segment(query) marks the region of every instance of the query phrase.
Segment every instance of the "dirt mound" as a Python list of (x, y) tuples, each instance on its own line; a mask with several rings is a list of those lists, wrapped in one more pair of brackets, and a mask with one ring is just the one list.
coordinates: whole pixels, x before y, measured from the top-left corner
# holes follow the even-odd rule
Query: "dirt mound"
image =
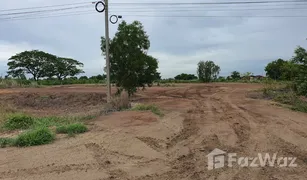
[(106, 103), (106, 95), (103, 93), (96, 93), (74, 92), (54, 93), (46, 92), (48, 93), (34, 92), (20, 92), (22, 93), (6, 94), (0, 96), (0, 100), (7, 103), (11, 104), (15, 106), (19, 109), (22, 109), (26, 111), (38, 111), (42, 112), (43, 111), (54, 112), (55, 114), (59, 114), (68, 112), (72, 113), (81, 112), (85, 112), (90, 110), (96, 107), (101, 106)]

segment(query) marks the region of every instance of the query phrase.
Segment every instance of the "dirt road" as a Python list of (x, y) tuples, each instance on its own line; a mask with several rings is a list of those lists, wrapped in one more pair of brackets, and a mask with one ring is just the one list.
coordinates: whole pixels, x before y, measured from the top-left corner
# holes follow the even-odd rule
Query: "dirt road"
[[(250, 99), (245, 94), (250, 90), (257, 89), (260, 85), (246, 84), (213, 84), (209, 85), (187, 85), (180, 87), (162, 88), (154, 87), (138, 94), (134, 100), (138, 102), (156, 104), (163, 110), (165, 116), (161, 118), (149, 112), (119, 112), (100, 117), (90, 122), (90, 131), (75, 138), (67, 138), (61, 137), (53, 144), (42, 146), (26, 148), (12, 148), (0, 149), (0, 179), (51, 179), (62, 180), (67, 179), (106, 180), (110, 179), (131, 180), (222, 180), (234, 179), (269, 180), (307, 179), (307, 114), (296, 112), (273, 105), (270, 101)], [(228, 167), (228, 160), (224, 168), (208, 170), (208, 155), (215, 147), (228, 153), (237, 153), (237, 157), (257, 157), (259, 153), (271, 153), (278, 153), (277, 157), (296, 157), (297, 167), (269, 167), (242, 167), (233, 162), (233, 167)]]

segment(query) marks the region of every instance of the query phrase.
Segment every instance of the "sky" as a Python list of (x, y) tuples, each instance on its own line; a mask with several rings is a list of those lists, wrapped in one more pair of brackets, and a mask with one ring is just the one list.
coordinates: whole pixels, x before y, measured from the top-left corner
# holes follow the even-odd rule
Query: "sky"
[[(220, 76), (228, 76), (232, 71), (251, 72), (257, 75), (265, 75), (264, 68), (268, 62), (281, 58), (290, 59), (293, 55), (294, 49), (299, 45), (307, 49), (307, 25), (307, 4), (279, 3), (277, 4), (220, 5), (200, 5), (196, 7), (178, 6), (174, 7), (146, 5), (140, 6), (136, 5), (110, 4), (110, 15), (122, 15), (124, 20), (130, 23), (136, 19), (143, 24), (151, 42), (151, 46), (148, 53), (159, 60), (159, 70), (163, 78), (170, 78), (182, 73), (196, 74), (197, 62), (211, 60), (221, 67)], [(91, 76), (104, 73), (105, 60), (100, 51), (100, 37), (105, 35), (104, 14), (96, 13), (91, 1), (81, 0), (55, 0), (51, 1), (39, 0), (18, 1), (6, 0), (1, 0), (0, 4), (0, 76), (6, 75), (8, 58), (22, 51), (36, 49), (44, 51), (60, 56), (73, 58), (84, 63), (84, 75)], [(89, 2), (88, 7), (69, 10), (61, 12), (47, 12), (37, 15), (26, 14), (29, 19), (12, 20), (2, 19), (8, 17), (1, 14), (19, 12), (21, 11), (1, 11), (8, 9), (67, 4), (80, 2)], [(70, 13), (76, 11), (78, 15), (41, 18), (42, 16), (57, 15), (56, 13)], [(130, 0), (129, 3), (162, 2), (170, 2), (172, 1)], [(114, 36), (118, 24), (110, 24), (110, 37)], [(223, 2), (231, 0), (218, 0), (214, 1), (194, 0), (190, 2)], [(109, 0), (113, 3), (122, 3), (128, 1), (120, 0)], [(271, 17), (273, 16), (306, 16), (306, 17)], [(77, 11), (89, 11), (86, 14), (81, 14)], [(206, 17), (185, 17), (187, 16), (208, 16)], [(27, 9), (22, 11), (33, 11), (33, 9)], [(188, 2), (179, 0), (176, 2)], [(266, 8), (272, 10), (262, 10)]]

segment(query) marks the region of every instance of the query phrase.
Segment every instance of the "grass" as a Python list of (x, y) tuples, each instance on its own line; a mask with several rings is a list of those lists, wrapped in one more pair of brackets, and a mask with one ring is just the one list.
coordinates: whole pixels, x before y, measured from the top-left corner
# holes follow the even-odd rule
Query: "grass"
[(24, 114), (16, 113), (6, 114), (6, 120), (2, 124), (2, 130), (6, 131), (9, 130), (17, 130), (22, 129), (27, 131), (19, 135), (15, 138), (0, 138), (0, 147), (16, 146), (18, 147), (37, 146), (35, 145), (49, 144), (55, 140), (55, 134), (52, 129), (56, 126), (56, 133), (65, 133), (71, 136), (88, 131), (87, 127), (83, 124), (81, 122), (94, 117), (94, 115), (90, 116), (89, 115), (85, 116), (75, 117), (32, 117)]
[(10, 146), (14, 146), (15, 144), (15, 139), (11, 138), (0, 138), (0, 147), (2, 148)]
[(163, 114), (159, 108), (155, 105), (151, 105), (139, 104), (132, 108), (132, 110), (137, 111), (150, 111), (155, 114), (161, 117), (162, 115), (163, 117)]
[(20, 147), (35, 146), (39, 145), (48, 144), (54, 141), (55, 139), (55, 134), (49, 129), (45, 127), (41, 127), (43, 128), (39, 128), (28, 131), (19, 135), (16, 139), (14, 145)]
[(26, 80), (10, 79), (6, 79), (0, 78), (0, 89), (3, 88), (10, 88), (27, 87), (37, 88), (41, 87), (37, 82), (33, 81)]
[(273, 100), (282, 104), (288, 105), (289, 108), (293, 110), (303, 112), (307, 112), (307, 101), (306, 101), (299, 97), (293, 89), (293, 87), (291, 84), (287, 83), (281, 83), (267, 82), (262, 90), (263, 96), (264, 98)]
[(64, 126), (60, 126), (56, 128), (56, 132), (62, 134), (69, 134), (67, 135), (72, 136), (76, 134), (84, 133), (88, 131), (88, 129), (84, 124), (78, 123), (74, 123), (76, 124), (72, 124)]
[(12, 114), (14, 115), (10, 115), (6, 121), (4, 123), (3, 128), (7, 130), (12, 130), (25, 129), (29, 129), (32, 125), (33, 127), (34, 121), (35, 123), (34, 118), (31, 117), (27, 115), (23, 114)]
[(131, 106), (129, 99), (129, 97), (128, 93), (124, 92), (122, 92), (122, 93), (116, 96), (112, 97), (110, 104), (111, 107), (108, 108), (113, 109), (120, 111), (120, 110), (129, 109)]

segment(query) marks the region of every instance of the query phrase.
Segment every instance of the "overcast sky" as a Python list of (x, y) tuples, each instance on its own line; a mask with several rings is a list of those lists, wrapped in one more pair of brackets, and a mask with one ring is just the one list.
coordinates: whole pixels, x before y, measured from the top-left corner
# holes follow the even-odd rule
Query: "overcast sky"
[[(250, 16), (273, 16), (302, 15), (307, 16), (307, 5), (298, 5), (284, 4), (273, 4), (265, 5), (261, 4), (239, 5), (214, 5), (200, 6), (191, 11), (172, 12), (169, 8), (164, 6), (160, 8), (151, 6), (133, 7), (110, 5), (110, 9), (114, 14), (123, 14), (123, 19), (130, 23), (134, 20), (138, 20), (142, 22), (151, 41), (151, 45), (149, 53), (159, 60), (159, 70), (164, 78), (173, 77), (180, 73), (189, 73), (196, 74), (197, 63), (201, 60), (212, 60), (221, 67), (221, 75), (226, 76), (232, 71), (236, 70), (243, 73), (249, 71), (255, 74), (264, 74), (264, 68), (267, 63), (278, 58), (288, 59), (292, 57), (295, 47), (299, 45), (307, 48), (307, 18), (271, 17), (254, 18)], [(35, 19), (7, 21), (1, 20), (4, 16), (0, 15), (0, 75), (5, 75), (7, 70), (6, 64), (9, 57), (17, 53), (26, 50), (39, 49), (60, 56), (71, 57), (84, 63), (85, 74), (89, 76), (103, 73), (104, 59), (101, 55), (100, 46), (100, 36), (104, 35), (104, 14), (95, 13), (94, 6), (82, 9), (59, 12), (64, 13), (83, 10), (92, 10), (93, 14)], [(18, 1), (6, 0), (0, 0), (0, 10), (81, 2), (87, 2), (84, 0), (55, 0), (51, 1), (39, 0)], [(141, 15), (164, 16), (162, 15), (187, 16), (195, 15), (206, 16), (225, 16), (223, 17), (148, 17), (134, 16)], [(303, 9), (258, 10), (265, 8), (290, 8), (295, 8), (299, 7)], [(110, 24), (110, 36), (114, 36), (117, 26)], [(138, 2), (164, 2), (149, 0), (130, 0), (129, 3)], [(128, 2), (123, 0), (111, 0), (111, 3)], [(193, 2), (211, 2), (202, 0), (193, 0)], [(0, 12), (0, 14), (13, 12), (13, 11)], [(172, 8), (180, 11), (184, 8)], [(148, 12), (130, 12), (134, 10)], [(218, 0), (213, 2), (226, 2)], [(191, 2), (189, 1), (175, 1), (179, 2)]]

